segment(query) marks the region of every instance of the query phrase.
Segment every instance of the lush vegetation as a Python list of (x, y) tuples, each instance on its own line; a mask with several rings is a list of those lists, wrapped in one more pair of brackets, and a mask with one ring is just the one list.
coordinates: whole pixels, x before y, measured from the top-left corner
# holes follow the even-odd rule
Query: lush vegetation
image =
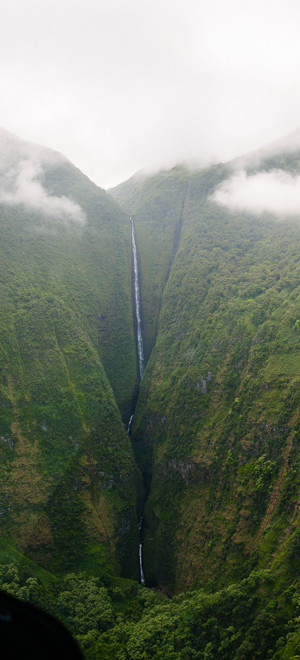
[[(150, 494), (145, 508), (145, 568), (149, 580), (176, 590), (206, 585), (211, 579), (219, 587), (248, 573), (256, 566), (266, 567), (290, 547), (296, 549), (298, 535), (297, 484), (299, 480), (298, 464), (299, 348), (298, 323), (300, 309), (298, 248), (300, 232), (299, 222), (278, 222), (266, 217), (262, 219), (230, 214), (210, 201), (209, 196), (227, 170), (220, 165), (206, 172), (184, 174), (189, 184), (184, 202), (180, 242), (163, 292), (156, 342), (143, 380), (133, 427), (133, 438), (138, 462), (142, 468)], [(161, 192), (162, 216), (166, 206)], [(150, 198), (148, 213), (150, 218), (152, 206)], [(173, 173), (175, 180), (179, 174), (176, 168)], [(168, 200), (169, 188), (167, 184), (165, 194)]]
[(21, 550), (40, 563), (61, 570), (88, 566), (100, 574), (108, 570), (125, 571), (133, 576), (137, 575), (136, 469), (131, 446), (122, 419), (128, 420), (137, 382), (136, 355), (132, 314), (130, 232), (129, 219), (106, 194), (95, 186), (66, 160), (46, 166), (43, 173), (44, 188), (51, 194), (68, 196), (81, 205), (87, 220), (83, 225), (69, 217), (65, 221), (20, 205), (0, 207), (1, 261), (0, 357), (0, 437), (1, 471), (0, 496), (1, 533)]
[[(160, 270), (162, 291), (155, 343), (141, 387), (132, 433), (136, 457), (144, 476), (146, 499), (144, 514), (144, 568), (150, 585), (163, 585), (173, 593), (198, 588), (223, 588), (258, 569), (271, 570), (279, 594), (290, 584), (295, 586), (299, 572), (299, 376), (300, 368), (298, 327), (300, 315), (300, 272), (298, 259), (300, 231), (299, 219), (262, 217), (231, 213), (213, 203), (211, 196), (217, 185), (228, 176), (229, 167), (220, 165), (203, 172), (191, 172), (180, 167), (149, 180), (138, 179), (140, 204), (132, 183), (120, 185), (115, 194), (135, 217), (141, 262), (145, 253), (150, 260), (148, 290), (157, 285), (157, 253), (144, 228), (155, 217), (155, 235), (158, 246), (164, 243), (166, 210), (173, 204), (181, 208), (180, 232), (167, 276)], [(286, 163), (287, 157), (267, 158), (259, 167), (266, 170)], [(182, 182), (181, 199), (170, 197), (171, 181)], [(290, 168), (300, 167), (295, 157)], [(144, 306), (144, 316), (154, 314)]]
[(250, 658), (272, 658), (282, 660), (298, 658), (300, 599), (295, 587), (289, 587), (282, 591), (277, 591), (275, 579), (269, 571), (254, 572), (241, 582), (214, 593), (208, 593), (202, 590), (180, 594), (172, 599), (145, 588), (130, 580), (106, 577), (104, 581), (85, 573), (67, 574), (61, 579), (33, 577), (25, 567), (20, 571), (15, 561), (0, 566), (0, 587), (18, 597), (41, 607), (60, 619), (68, 627), (80, 644), (87, 659), (145, 660), (149, 658), (177, 660), (182, 659), (225, 659), (246, 660)]
[[(222, 165), (193, 172), (181, 167), (149, 177), (135, 177), (111, 192), (124, 210), (63, 158), (45, 165), (40, 181), (49, 195), (73, 199), (84, 211), (87, 222), (63, 221), (20, 205), (0, 207), (1, 259), (0, 357), (0, 442), (1, 464), (0, 497), (0, 587), (45, 609), (61, 619), (79, 641), (88, 659), (197, 658), (258, 658), (295, 659), (300, 656), (299, 623), (299, 385), (300, 271), (298, 257), (300, 225), (297, 219), (248, 216), (230, 213), (213, 202), (211, 195), (230, 170)], [(129, 214), (134, 218), (139, 256), (147, 368), (138, 393), (132, 298)], [(298, 173), (298, 159), (283, 153), (248, 166), (249, 171), (279, 167)], [(143, 514), (143, 561), (148, 589), (138, 584), (138, 515)], [(125, 426), (137, 400), (130, 442)]]

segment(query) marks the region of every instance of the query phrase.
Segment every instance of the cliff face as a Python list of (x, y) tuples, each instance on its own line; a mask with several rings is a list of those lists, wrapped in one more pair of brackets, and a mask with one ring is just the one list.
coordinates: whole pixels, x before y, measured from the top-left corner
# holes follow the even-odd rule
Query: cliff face
[[(136, 470), (132, 450), (122, 419), (128, 417), (137, 378), (136, 354), (132, 317), (130, 231), (129, 219), (112, 200), (60, 155), (24, 143), (4, 133), (2, 148), (0, 205), (1, 259), (1, 318), (0, 323), (1, 379), (0, 383), (1, 535), (37, 561), (52, 567), (94, 567), (96, 571), (125, 570), (132, 575), (137, 575), (136, 488)], [(9, 178), (5, 167), (9, 164), (11, 174)]]
[[(247, 575), (253, 567), (277, 567), (279, 574), (291, 577), (294, 573), (299, 537), (299, 517), (297, 491), (299, 480), (297, 449), (299, 438), (299, 274), (298, 251), (300, 228), (299, 219), (230, 211), (214, 202), (212, 196), (218, 185), (229, 176), (230, 166), (217, 166), (203, 172), (190, 172), (181, 168), (138, 182), (140, 205), (128, 184), (113, 192), (134, 215), (141, 264), (143, 301), (159, 277), (161, 293), (154, 345), (142, 383), (132, 430), (132, 438), (138, 463), (144, 475), (147, 498), (144, 515), (144, 565), (146, 578), (150, 583), (164, 585), (173, 590), (180, 591), (210, 584), (221, 586)], [(278, 157), (270, 157), (259, 165), (264, 172), (278, 166)], [(158, 256), (163, 250), (167, 230), (165, 257), (170, 269), (157, 269)], [(146, 334), (154, 317), (145, 303), (144, 320)], [(279, 160), (286, 167), (291, 162), (287, 156)], [(299, 159), (293, 157), (293, 167), (299, 167)], [(166, 221), (170, 207), (173, 221)], [(173, 185), (181, 199), (172, 194)], [(178, 233), (174, 250), (175, 227)]]
[[(218, 588), (248, 575), (252, 569), (270, 567), (280, 580), (292, 580), (296, 572), (298, 533), (297, 487), (299, 482), (297, 447), (299, 435), (299, 274), (298, 251), (300, 224), (296, 217), (233, 211), (217, 202), (216, 189), (233, 175), (233, 165), (218, 165), (203, 171), (190, 171), (181, 166), (151, 177), (134, 178), (111, 192), (125, 210), (62, 157), (0, 134), (4, 156), (0, 165), (1, 299), (0, 322), (1, 379), (0, 384), (0, 449), (1, 459), (0, 506), (2, 539), (52, 570), (88, 569), (96, 574), (115, 573), (138, 578), (138, 536), (137, 513), (143, 513), (143, 557), (146, 582), (177, 591), (208, 585)], [(138, 397), (137, 357), (133, 315), (130, 214), (134, 220), (139, 264), (143, 329), (147, 364)], [(298, 174), (298, 155), (275, 154), (243, 163), (247, 177), (280, 169)], [(130, 441), (125, 429), (136, 398), (137, 402)]]

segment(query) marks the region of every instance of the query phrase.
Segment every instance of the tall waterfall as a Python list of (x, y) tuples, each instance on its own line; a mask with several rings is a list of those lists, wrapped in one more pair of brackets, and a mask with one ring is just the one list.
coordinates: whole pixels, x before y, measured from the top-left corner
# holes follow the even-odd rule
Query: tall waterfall
[(131, 224), (132, 253), (133, 254), (134, 286), (135, 306), (135, 310), (137, 333), (137, 338), (138, 358), (140, 379), (144, 378), (143, 377), (145, 367), (144, 358), (144, 352), (142, 332), (141, 312), (140, 299), (139, 277), (138, 268), (137, 251), (136, 244), (135, 231), (134, 224), (132, 218), (130, 218)]
[[(134, 223), (131, 216), (130, 220), (131, 222), (131, 238), (132, 244), (133, 266), (133, 281), (135, 305), (135, 313), (137, 334), (137, 338), (138, 360), (140, 380), (142, 380), (145, 368), (144, 353), (142, 330), (141, 314), (140, 295), (139, 278), (137, 252)], [(145, 578), (143, 568), (142, 545), (142, 523), (143, 519), (141, 516), (138, 523), (139, 533), (139, 557), (140, 579), (141, 584), (145, 586)], [(127, 430), (128, 434), (130, 434), (133, 417), (133, 413), (130, 418)]]

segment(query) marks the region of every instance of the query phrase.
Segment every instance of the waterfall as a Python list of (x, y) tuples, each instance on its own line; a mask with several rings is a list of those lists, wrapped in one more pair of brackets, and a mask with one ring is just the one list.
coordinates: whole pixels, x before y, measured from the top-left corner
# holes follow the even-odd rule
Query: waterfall
[[(130, 217), (131, 225), (131, 237), (133, 261), (133, 280), (134, 296), (135, 308), (136, 330), (137, 340), (138, 360), (140, 380), (142, 380), (145, 367), (144, 353), (142, 329), (140, 295), (139, 278), (137, 252), (136, 243), (134, 223), (133, 222), (132, 217)], [(138, 522), (139, 534), (139, 558), (140, 580), (141, 584), (145, 586), (145, 578), (143, 568), (142, 545), (142, 517), (140, 517)], [(130, 434), (133, 418), (133, 414), (132, 414), (129, 421), (127, 431)]]
[(133, 413), (130, 417), (127, 429), (127, 432), (130, 436), (131, 427), (133, 419)]
[(142, 559), (142, 543), (139, 543), (139, 557), (140, 575), (140, 581), (143, 586), (145, 583), (145, 579), (143, 570)]
[(145, 583), (145, 578), (143, 569), (142, 556), (142, 546), (141, 537), (142, 525), (143, 517), (141, 516), (139, 520), (138, 526), (139, 530), (140, 537), (139, 548), (139, 559), (140, 577), (140, 581), (143, 586)]
[(130, 218), (131, 224), (131, 233), (132, 245), (134, 280), (133, 282), (134, 286), (135, 311), (137, 334), (137, 338), (138, 358), (140, 379), (142, 380), (145, 366), (144, 361), (144, 352), (142, 330), (141, 314), (140, 295), (139, 279), (138, 266), (137, 253), (135, 233), (134, 224), (132, 218)]

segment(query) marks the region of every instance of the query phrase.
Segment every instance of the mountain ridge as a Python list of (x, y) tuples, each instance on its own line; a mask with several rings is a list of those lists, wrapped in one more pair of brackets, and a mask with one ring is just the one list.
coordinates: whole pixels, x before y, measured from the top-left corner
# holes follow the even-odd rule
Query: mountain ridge
[[(60, 566), (94, 563), (98, 552), (100, 570), (107, 564), (120, 566), (120, 556), (136, 575), (137, 538), (135, 509), (137, 472), (133, 462), (132, 451), (121, 417), (129, 418), (137, 379), (137, 367), (132, 317), (130, 231), (128, 218), (104, 191), (100, 190), (66, 160), (53, 155), (41, 169), (27, 169), (24, 183), (22, 158), (16, 161), (9, 183), (13, 194), (18, 191), (17, 199), (1, 204), (2, 269), (1, 358), (2, 369), (1, 392), (1, 447), (4, 473), (1, 484), (2, 514), (2, 533), (11, 538), (19, 549), (38, 561)], [(27, 203), (27, 190), (36, 194), (33, 206)], [(133, 543), (132, 554), (124, 552), (127, 543)], [(28, 159), (35, 158), (27, 144)], [(27, 478), (31, 470), (31, 485)]]

